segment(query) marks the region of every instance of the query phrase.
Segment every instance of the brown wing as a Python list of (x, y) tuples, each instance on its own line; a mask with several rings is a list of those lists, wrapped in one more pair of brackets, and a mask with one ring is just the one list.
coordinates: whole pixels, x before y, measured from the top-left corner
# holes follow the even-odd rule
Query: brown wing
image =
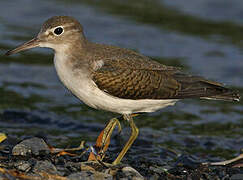
[(200, 77), (192, 76), (179, 72), (178, 70), (166, 69), (162, 70), (141, 68), (137, 69), (132, 66), (124, 68), (118, 64), (114, 63), (111, 64), (106, 62), (106, 64), (99, 69), (93, 73), (93, 79), (99, 88), (104, 91), (113, 96), (126, 99), (173, 99), (196, 98), (210, 98), (214, 99), (235, 100), (240, 96), (229, 89), (222, 86), (222, 84), (204, 79)]
[[(103, 44), (98, 44), (89, 42), (87, 48), (86, 54), (83, 58), (92, 64), (89, 65), (95, 69), (95, 62), (100, 61), (104, 61), (104, 65), (101, 70), (102, 72), (106, 69), (111, 69), (107, 71), (113, 71), (114, 67), (116, 69), (128, 68), (131, 69), (152, 70), (172, 70), (176, 71), (181, 69), (178, 67), (168, 66), (164, 65), (152, 60), (149, 58), (143, 55), (131, 50)], [(82, 58), (83, 54), (83, 51), (80, 55)]]
[[(219, 83), (207, 80), (203, 78), (189, 75), (181, 73), (179, 68), (170, 66), (166, 66), (151, 60), (147, 57), (130, 50), (112, 46), (96, 44), (97, 43), (89, 43), (86, 54), (85, 59), (92, 63), (90, 67), (93, 67), (92, 72), (93, 79), (99, 88), (104, 91), (113, 96), (126, 99), (173, 99), (196, 98), (208, 98), (212, 99), (235, 100), (239, 100), (239, 94), (227, 88), (223, 87), (223, 85)], [(102, 63), (96, 63), (97, 61), (102, 61)]]

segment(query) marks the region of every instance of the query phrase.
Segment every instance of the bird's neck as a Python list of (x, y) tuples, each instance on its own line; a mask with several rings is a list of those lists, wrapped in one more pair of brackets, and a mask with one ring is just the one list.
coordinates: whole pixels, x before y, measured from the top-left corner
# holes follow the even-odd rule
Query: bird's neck
[(84, 51), (85, 47), (86, 47), (87, 41), (84, 37), (80, 36), (82, 37), (74, 38), (76, 37), (71, 38), (68, 40), (62, 43), (57, 45), (53, 48), (55, 52), (59, 54), (59, 53), (72, 54), (80, 53), (80, 52)]
[(83, 57), (85, 57), (86, 48), (87, 48), (83, 41), (75, 41), (77, 42), (66, 43), (59, 48), (55, 49), (55, 53), (54, 60), (55, 66), (57, 70), (61, 68), (63, 69), (64, 68), (69, 69), (73, 72), (77, 70), (87, 69), (89, 68), (89, 64), (87, 59)]

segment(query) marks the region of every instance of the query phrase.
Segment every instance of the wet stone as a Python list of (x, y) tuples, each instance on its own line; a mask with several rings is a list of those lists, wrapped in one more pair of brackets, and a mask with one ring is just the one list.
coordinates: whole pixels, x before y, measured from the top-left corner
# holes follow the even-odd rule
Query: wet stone
[(112, 175), (103, 173), (102, 172), (92, 171), (83, 171), (81, 172), (72, 174), (67, 177), (68, 180), (84, 180), (82, 179), (89, 180), (94, 180), (98, 179), (103, 180), (111, 180), (113, 179)]
[(28, 172), (31, 168), (31, 164), (27, 161), (19, 161), (14, 164), (14, 165), (16, 168), (17, 169), (21, 171)]
[(184, 154), (180, 156), (175, 164), (175, 166), (181, 166), (191, 169), (195, 169), (202, 163), (198, 162), (198, 161), (195, 157), (191, 155), (186, 155)]
[(81, 163), (69, 162), (68, 161), (65, 165), (66, 168), (73, 173), (75, 172), (79, 172), (81, 169), (81, 165), (82, 167)]
[(123, 178), (119, 178), (123, 180), (127, 179), (136, 180), (141, 180), (145, 178), (137, 171), (133, 168), (131, 167), (123, 167), (121, 170), (124, 176), (126, 177)]
[(165, 171), (166, 170), (164, 170), (160, 167), (161, 168), (157, 167), (151, 166), (148, 168), (155, 173), (158, 173), (159, 174)]
[(50, 149), (49, 148), (43, 139), (42, 139), (35, 137), (33, 138), (32, 138), (24, 140), (15, 146), (14, 147), (12, 151), (13, 156), (14, 155), (18, 155), (25, 156), (29, 154), (38, 155), (40, 155), (41, 152), (50, 153)]
[(66, 174), (71, 174), (69, 170), (67, 168), (60, 166), (56, 166), (57, 172), (58, 170), (58, 175), (63, 176), (68, 175)]
[[(104, 164), (93, 161), (85, 161), (87, 162), (83, 162), (79, 163), (81, 169), (82, 178), (95, 179), (113, 179), (111, 178), (118, 179), (132, 179), (130, 180), (144, 179), (144, 178), (138, 171), (133, 168), (129, 166), (124, 164), (120, 164), (115, 166), (111, 165), (112, 164), (104, 163)], [(75, 177), (80, 173), (73, 173), (71, 177)]]
[(37, 172), (43, 172), (51, 174), (58, 174), (58, 172), (55, 166), (50, 162), (46, 160), (44, 161), (37, 161), (37, 162), (34, 167), (33, 170), (33, 172), (39, 173)]

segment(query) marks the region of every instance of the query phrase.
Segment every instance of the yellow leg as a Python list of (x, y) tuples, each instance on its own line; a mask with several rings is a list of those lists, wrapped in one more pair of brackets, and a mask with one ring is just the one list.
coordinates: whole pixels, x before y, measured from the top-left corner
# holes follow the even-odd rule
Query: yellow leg
[(105, 152), (106, 152), (110, 143), (110, 139), (113, 131), (114, 131), (115, 127), (118, 126), (118, 130), (120, 133), (121, 129), (121, 126), (119, 120), (121, 118), (114, 118), (109, 121), (109, 122), (103, 130), (98, 137), (96, 141), (95, 148), (97, 154), (93, 152), (90, 153), (89, 158), (88, 160), (90, 161), (97, 160), (102, 161), (105, 156)]
[(103, 146), (105, 145), (110, 138), (114, 129), (116, 126), (117, 124), (119, 133), (121, 130), (121, 126), (118, 118), (114, 118), (112, 119), (111, 119), (107, 125), (104, 130), (104, 134), (102, 138), (102, 141), (101, 142)]
[(124, 147), (116, 159), (112, 164), (115, 165), (119, 164), (122, 159), (135, 140), (137, 137), (139, 133), (139, 129), (138, 129), (133, 121), (133, 120), (132, 116), (134, 115), (124, 115), (123, 118), (128, 121), (132, 131), (131, 134), (130, 138), (129, 139)]

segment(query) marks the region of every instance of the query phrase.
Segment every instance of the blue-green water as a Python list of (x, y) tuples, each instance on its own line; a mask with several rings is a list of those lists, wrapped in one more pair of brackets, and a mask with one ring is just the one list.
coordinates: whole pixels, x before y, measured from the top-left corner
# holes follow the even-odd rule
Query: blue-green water
[[(38, 32), (41, 25), (45, 20), (54, 15), (70, 15), (78, 19), (84, 27), (87, 38), (93, 41), (134, 49), (163, 63), (183, 67), (186, 71), (225, 83), (227, 85), (239, 90), (241, 95), (243, 91), (243, 43), (243, 1), (235, 0), (230, 2), (219, 0), (213, 2), (209, 0), (193, 1), (176, 0), (172, 1), (167, 0), (161, 1), (154, 0), (114, 1), (109, 0), (99, 1), (86, 0), (82, 1), (67, 1), (44, 0), (40, 1), (22, 0), (0, 1), (0, 116), (0, 131), (14, 137), (22, 138), (39, 134), (46, 136), (51, 143), (57, 146), (77, 145), (81, 139), (93, 143), (105, 124), (111, 118), (117, 115), (92, 109), (83, 104), (66, 90), (58, 80), (52, 61), (53, 55), (52, 51), (40, 48), (9, 57), (2, 55), (8, 50), (21, 43), (34, 37)], [(137, 142), (129, 154), (151, 158), (160, 155), (164, 148), (170, 148), (179, 153), (185, 152), (195, 154), (201, 157), (211, 157), (210, 160), (227, 158), (235, 156), (243, 146), (243, 105), (242, 101), (238, 103), (191, 100), (185, 100), (178, 103), (173, 107), (169, 107), (160, 111), (135, 118), (135, 122), (140, 129), (140, 134)], [(7, 110), (19, 112), (13, 117), (6, 115)], [(148, 142), (151, 144), (150, 152), (146, 146)], [(128, 136), (128, 129), (125, 129), (124, 137)], [(27, 112), (27, 115), (21, 115), (22, 112)]]

